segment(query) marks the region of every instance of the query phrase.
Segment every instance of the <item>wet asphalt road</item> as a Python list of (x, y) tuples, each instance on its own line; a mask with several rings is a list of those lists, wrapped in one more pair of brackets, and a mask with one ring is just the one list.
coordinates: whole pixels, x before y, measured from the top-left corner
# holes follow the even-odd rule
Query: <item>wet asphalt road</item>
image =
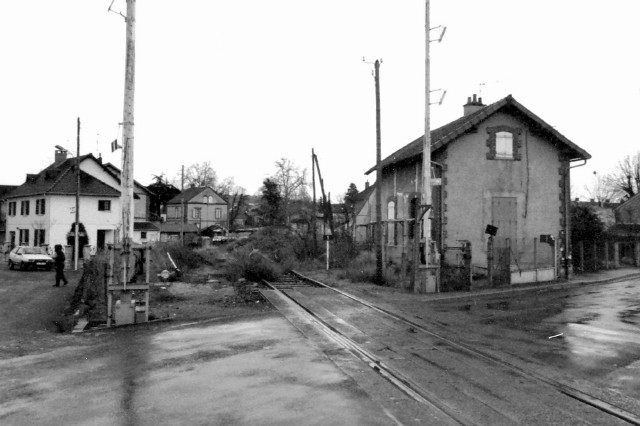
[(457, 329), (459, 336), (491, 349), (513, 354), (521, 358), (534, 360), (545, 366), (555, 367), (566, 376), (591, 381), (635, 398), (640, 398), (640, 279), (607, 284), (593, 285), (562, 291), (543, 291), (483, 299), (440, 302), (433, 304), (434, 313), (432, 318), (448, 329)]
[(282, 317), (272, 313), (261, 317), (228, 323), (197, 324), (182, 326), (149, 326), (88, 333), (77, 337), (83, 344), (34, 355), (0, 360), (0, 424), (5, 425), (334, 425), (385, 425), (394, 423), (355, 383), (303, 337)]

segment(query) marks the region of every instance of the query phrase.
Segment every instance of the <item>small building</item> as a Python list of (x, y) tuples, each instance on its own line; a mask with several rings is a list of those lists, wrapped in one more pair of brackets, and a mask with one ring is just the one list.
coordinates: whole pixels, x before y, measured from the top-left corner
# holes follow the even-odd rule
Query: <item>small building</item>
[(206, 186), (204, 187), (193, 187), (185, 190), (167, 202), (167, 223), (182, 223), (193, 225), (199, 230), (203, 230), (213, 225), (218, 225), (227, 230), (229, 229), (228, 216), (228, 203), (211, 187)]
[[(115, 166), (102, 164), (102, 159), (89, 154), (74, 158), (67, 158), (67, 150), (56, 149), (54, 163), (36, 174), (27, 174), (25, 182), (4, 195), (7, 211), (5, 241), (11, 245), (44, 245), (67, 244), (75, 221), (76, 197), (78, 193), (80, 222), (87, 232), (82, 237), (87, 239), (89, 245), (104, 248), (106, 244), (119, 242), (120, 237), (121, 219), (120, 190), (120, 172)], [(148, 221), (148, 204), (149, 190), (135, 181), (134, 192), (134, 210), (135, 220), (139, 222)]]
[[(431, 171), (432, 197), (430, 210), (423, 220), (431, 220), (431, 239), (436, 247), (424, 249), (423, 227), (415, 234), (415, 222), (420, 216), (420, 208), (426, 203), (422, 198), (422, 135), (382, 160), (381, 200), (382, 206), (384, 252), (385, 260), (406, 267), (414, 258), (414, 247), (419, 247), (421, 262), (425, 263), (425, 251), (433, 253), (442, 265), (455, 265), (465, 261), (461, 249), (471, 246), (473, 270), (478, 274), (492, 275), (497, 281), (510, 283), (538, 279), (539, 274), (527, 272), (543, 267), (551, 269), (550, 279), (556, 278), (558, 264), (571, 261), (564, 255), (569, 245), (570, 166), (577, 161), (587, 161), (591, 156), (517, 101), (510, 95), (490, 105), (485, 105), (474, 95), (463, 107), (463, 116), (431, 132)], [(375, 194), (373, 190), (358, 214), (357, 239), (373, 238), (376, 223)], [(490, 256), (487, 224), (497, 228)], [(550, 236), (558, 245), (539, 244), (543, 236)], [(366, 174), (376, 171), (375, 165)], [(413, 242), (419, 237), (419, 245)]]

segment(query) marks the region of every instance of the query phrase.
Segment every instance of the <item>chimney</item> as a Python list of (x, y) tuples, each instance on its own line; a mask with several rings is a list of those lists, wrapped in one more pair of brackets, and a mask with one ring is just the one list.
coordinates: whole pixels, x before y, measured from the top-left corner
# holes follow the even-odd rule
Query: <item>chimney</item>
[(468, 97), (468, 101), (467, 102), (463, 107), (464, 112), (464, 116), (467, 116), (474, 113), (479, 110), (485, 107), (485, 106), (482, 102), (482, 98), (477, 98), (477, 94), (474, 94), (473, 97)]
[(365, 185), (365, 189), (368, 189), (370, 185), (368, 180), (367, 182), (366, 180)]
[(103, 164), (103, 160), (101, 155), (101, 153), (97, 159), (98, 163), (102, 165)]
[(61, 149), (56, 149), (55, 152), (54, 162), (54, 166), (56, 167), (62, 164), (67, 158), (67, 150)]

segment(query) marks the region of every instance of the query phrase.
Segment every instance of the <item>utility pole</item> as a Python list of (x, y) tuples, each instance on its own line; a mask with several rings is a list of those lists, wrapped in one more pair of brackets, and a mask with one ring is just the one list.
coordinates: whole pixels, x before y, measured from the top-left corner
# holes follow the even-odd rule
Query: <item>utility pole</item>
[[(425, 0), (425, 108), (422, 171), (422, 202), (420, 215), (423, 219), (423, 228), (425, 245), (424, 249), (426, 264), (424, 270), (424, 288), (422, 285), (423, 278), (416, 280), (417, 290), (422, 291), (435, 291), (436, 287), (438, 270), (437, 262), (435, 258), (435, 251), (431, 239), (431, 222), (427, 214), (432, 205), (431, 174), (431, 146), (430, 123), (430, 9), (430, 0)], [(419, 217), (415, 219), (419, 221)], [(419, 238), (418, 234), (415, 238)]]
[(124, 101), (123, 116), (123, 146), (121, 194), (122, 214), (123, 244), (123, 252), (127, 254), (130, 250), (131, 241), (133, 233), (134, 215), (133, 173), (134, 165), (134, 102), (135, 80), (135, 25), (136, 21), (135, 12), (135, 0), (127, 0), (126, 31), (126, 55)]
[(376, 232), (376, 275), (375, 280), (377, 285), (383, 285), (383, 263), (382, 246), (383, 242), (382, 235), (382, 205), (381, 196), (382, 176), (381, 153), (381, 129), (380, 92), (379, 75), (380, 61), (376, 60), (374, 64), (374, 70), (376, 106)]
[(77, 138), (76, 165), (76, 185), (75, 208), (75, 216), (74, 239), (74, 270), (78, 271), (79, 247), (79, 221), (80, 189), (80, 161), (79, 157), (80, 147), (80, 119), (78, 116), (77, 121)]
[(312, 173), (313, 207), (312, 221), (313, 233), (313, 241), (314, 257), (317, 253), (317, 211), (316, 196), (315, 173), (315, 155), (313, 147), (312, 150)]

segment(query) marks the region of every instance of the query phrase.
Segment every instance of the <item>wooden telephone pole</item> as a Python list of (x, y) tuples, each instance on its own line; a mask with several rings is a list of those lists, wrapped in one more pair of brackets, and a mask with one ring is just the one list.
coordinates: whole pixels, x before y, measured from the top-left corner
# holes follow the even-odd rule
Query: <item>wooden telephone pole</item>
[(383, 242), (382, 233), (383, 229), (382, 224), (382, 193), (382, 176), (381, 153), (381, 120), (380, 97), (380, 84), (379, 77), (380, 61), (376, 60), (374, 64), (375, 93), (376, 101), (376, 228), (375, 232), (376, 242), (376, 275), (375, 280), (377, 285), (383, 285), (383, 259), (382, 246)]
[(76, 170), (76, 184), (75, 207), (75, 214), (74, 237), (74, 270), (78, 271), (79, 253), (79, 226), (80, 188), (80, 153), (80, 119), (78, 116), (77, 121), (77, 145), (75, 166)]

